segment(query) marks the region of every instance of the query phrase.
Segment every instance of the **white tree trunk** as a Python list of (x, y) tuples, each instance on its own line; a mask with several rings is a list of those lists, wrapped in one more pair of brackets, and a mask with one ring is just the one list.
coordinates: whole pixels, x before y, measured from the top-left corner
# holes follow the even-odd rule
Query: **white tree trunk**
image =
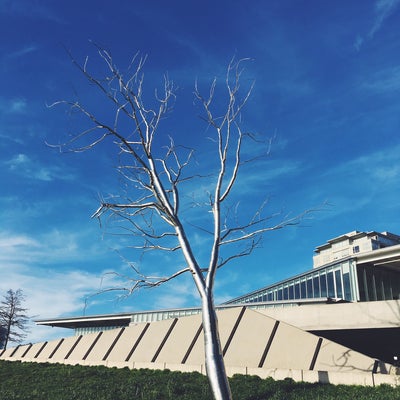
[(212, 293), (208, 293), (202, 300), (202, 315), (205, 351), (205, 359), (206, 371), (215, 400), (231, 400), (232, 398), (230, 389), (225, 369), (225, 367), (219, 336), (217, 316), (213, 302)]
[[(201, 298), (205, 352), (205, 365), (214, 398), (218, 400), (228, 400), (232, 398), (226, 373), (219, 335), (217, 319), (213, 299), (213, 290), (216, 271), (230, 261), (250, 254), (258, 245), (264, 233), (297, 223), (308, 211), (296, 217), (285, 219), (272, 227), (268, 225), (271, 217), (263, 214), (264, 202), (250, 219), (243, 221), (236, 211), (232, 213), (234, 203), (223, 204), (230, 195), (242, 164), (258, 159), (260, 155), (251, 153), (250, 158), (242, 159), (242, 143), (245, 138), (253, 139), (253, 135), (243, 132), (241, 126), (241, 112), (251, 94), (253, 83), (242, 96), (240, 81), (243, 60), (229, 62), (225, 83), (228, 96), (225, 112), (220, 116), (219, 103), (214, 117), (214, 99), (216, 80), (212, 82), (208, 97), (203, 97), (196, 86), (195, 95), (202, 105), (205, 112), (204, 118), (215, 134), (217, 170), (213, 195), (207, 192), (205, 200), (208, 207), (204, 216), (212, 210), (214, 220), (209, 227), (202, 221), (198, 227), (201, 232), (213, 235), (208, 267), (200, 268), (182, 223), (183, 213), (180, 209), (180, 197), (187, 197), (189, 193), (181, 192), (181, 183), (197, 178), (205, 178), (211, 175), (202, 175), (202, 167), (197, 172), (188, 167), (192, 158), (193, 151), (184, 147), (175, 146), (172, 138), (163, 157), (152, 149), (164, 142), (153, 143), (160, 123), (165, 116), (175, 98), (173, 82), (165, 78), (163, 95), (157, 95), (155, 108), (145, 106), (143, 100), (143, 77), (142, 70), (145, 58), (135, 57), (125, 77), (115, 65), (109, 52), (95, 45), (106, 66), (106, 79), (96, 79), (87, 69), (88, 57), (82, 65), (72, 58), (74, 63), (88, 80), (109, 102), (116, 115), (110, 120), (99, 112), (99, 118), (78, 101), (64, 101), (53, 103), (69, 105), (74, 112), (78, 111), (90, 121), (90, 125), (75, 133), (70, 141), (53, 147), (61, 148), (68, 147), (76, 152), (92, 149), (100, 143), (111, 138), (118, 147), (119, 164), (118, 169), (135, 195), (117, 203), (101, 200), (100, 206), (93, 216), (99, 218), (107, 212), (116, 217), (115, 221), (124, 221), (129, 225), (123, 226), (135, 237), (142, 238), (144, 242), (135, 248), (172, 252), (180, 249), (186, 261), (185, 266), (166, 276), (145, 276), (131, 263), (135, 276), (128, 278), (129, 286), (110, 290), (123, 290), (130, 294), (142, 287), (157, 287), (185, 273), (191, 273)], [(114, 200), (120, 196), (110, 196)], [(127, 128), (129, 120), (132, 127)], [(204, 203), (201, 197), (199, 204)], [(223, 220), (221, 227), (221, 211)]]

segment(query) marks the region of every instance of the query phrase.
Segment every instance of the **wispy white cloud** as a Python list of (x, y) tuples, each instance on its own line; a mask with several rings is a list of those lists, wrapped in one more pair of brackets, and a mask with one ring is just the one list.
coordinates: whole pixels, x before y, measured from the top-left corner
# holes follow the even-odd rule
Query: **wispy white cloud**
[(199, 304), (199, 296), (192, 279), (189, 275), (188, 275), (180, 277), (182, 278), (172, 281), (170, 284), (166, 285), (162, 288), (156, 290), (161, 290), (155, 300), (151, 306), (152, 308), (157, 309), (180, 308), (195, 304)]
[(400, 67), (396, 66), (396, 67), (386, 69), (379, 71), (371, 76), (363, 82), (362, 81), (361, 87), (368, 90), (376, 92), (391, 92), (400, 90)]
[(395, 12), (397, 8), (400, 4), (400, 0), (376, 0), (374, 7), (374, 18), (372, 26), (366, 36), (358, 35), (357, 36), (354, 43), (354, 48), (359, 51), (366, 40), (371, 40), (382, 27), (385, 21)]
[(387, 148), (350, 160), (342, 164), (330, 171), (330, 174), (344, 174), (350, 177), (357, 177), (358, 180), (362, 179), (368, 181), (372, 180), (377, 184), (379, 184), (379, 189), (381, 189), (383, 185), (390, 185), (400, 177), (400, 146), (394, 146), (396, 147)]
[(53, 21), (59, 23), (64, 23), (64, 21), (58, 14), (54, 12), (54, 9), (38, 3), (27, 0), (21, 0), (17, 1), (9, 0), (1, 0), (0, 5), (0, 13), (7, 15), (13, 15), (26, 17), (33, 18), (41, 20), (46, 20)]
[(89, 255), (94, 256), (96, 250), (86, 247), (85, 251), (82, 250), (81, 243), (85, 241), (85, 237), (88, 233), (83, 231), (71, 232), (55, 229), (34, 236), (23, 233), (17, 233), (10, 231), (0, 231), (0, 261), (1, 265), (12, 265), (26, 262), (33, 263), (39, 263), (42, 265), (48, 265), (53, 263), (68, 262), (73, 260), (86, 259)]
[(12, 101), (10, 105), (10, 112), (13, 113), (23, 113), (25, 112), (27, 107), (27, 103), (25, 99), (17, 99), (13, 101)]
[(39, 48), (38, 46), (31, 44), (32, 45), (25, 46), (12, 52), (5, 55), (4, 58), (7, 59), (12, 59), (19, 58), (34, 52), (38, 50)]
[(24, 114), (28, 111), (27, 104), (27, 100), (24, 98), (15, 98), (9, 99), (1, 98), (0, 96), (0, 114)]
[[(60, 263), (69, 263), (73, 266), (78, 260), (82, 261), (88, 258), (95, 259), (104, 259), (104, 251), (99, 247), (93, 247), (87, 246), (87, 241), (82, 233), (61, 232), (55, 230), (45, 234), (30, 236), (23, 233), (9, 231), (0, 233), (0, 296), (10, 289), (16, 290), (21, 288), (26, 298), (24, 305), (28, 310), (28, 314), (35, 319), (51, 318), (66, 315), (83, 314), (86, 298), (101, 290), (101, 277), (105, 271), (101, 268), (105, 265), (99, 264), (99, 270), (94, 272), (83, 271), (75, 267), (68, 268), (60, 267)], [(53, 334), (48, 329), (37, 327), (32, 321), (28, 340), (33, 342), (48, 339)], [(120, 284), (114, 276), (109, 276), (106, 285), (111, 286), (116, 286)], [(57, 336), (64, 336), (72, 333), (58, 330), (53, 333)], [(101, 303), (107, 300), (99, 296), (96, 302)]]
[(400, 0), (378, 0), (375, 4), (375, 18), (374, 23), (368, 35), (371, 39), (375, 35), (378, 30), (380, 30), (385, 20), (391, 16), (399, 5), (400, 4)]
[(266, 159), (265, 161), (256, 163), (254, 167), (250, 173), (243, 177), (242, 182), (238, 184), (241, 185), (242, 184), (248, 186), (249, 191), (255, 190), (259, 190), (259, 186), (256, 185), (257, 182), (266, 182), (271, 183), (275, 182), (279, 179), (282, 179), (286, 177), (301, 173), (304, 167), (300, 161), (296, 160), (285, 159), (277, 160), (270, 160)]
[(361, 48), (364, 42), (364, 38), (360, 35), (357, 35), (356, 39), (355, 40), (353, 45), (356, 50), (359, 51), (360, 51)]
[(41, 181), (52, 181), (56, 179), (67, 180), (73, 179), (73, 175), (69, 173), (57, 166), (45, 166), (40, 164), (40, 162), (33, 160), (25, 154), (21, 153), (15, 155), (10, 159), (5, 161), (4, 164), (10, 171), (24, 177)]
[(33, 319), (51, 318), (65, 315), (82, 314), (84, 306), (84, 299), (87, 294), (98, 289), (98, 284), (99, 280), (98, 276), (84, 272), (75, 270), (68, 271), (42, 270), (38, 267), (28, 267), (15, 263), (8, 266), (8, 270), (1, 271), (2, 277), (0, 284), (0, 293), (3, 294), (10, 289), (16, 290), (21, 288), (25, 296), (24, 306), (27, 310), (27, 314), (32, 317), (29, 328), (30, 332), (27, 338), (30, 342), (35, 342), (49, 339), (49, 335), (53, 333), (57, 336), (70, 335), (72, 331), (66, 332), (62, 331), (54, 332), (50, 332), (49, 329), (40, 329), (33, 323)]
[[(389, 210), (393, 205), (393, 197), (398, 197), (400, 194), (400, 146), (396, 146), (391, 148), (387, 148), (358, 157), (343, 163), (327, 171), (320, 176), (316, 190), (320, 196), (326, 198), (333, 207), (325, 216), (330, 218), (335, 214), (355, 213), (358, 210), (366, 210), (372, 205), (376, 210), (376, 204), (379, 204), (379, 208)], [(330, 183), (335, 181), (335, 186)], [(349, 198), (354, 199), (354, 201), (349, 201)], [(324, 216), (320, 214), (320, 219)]]

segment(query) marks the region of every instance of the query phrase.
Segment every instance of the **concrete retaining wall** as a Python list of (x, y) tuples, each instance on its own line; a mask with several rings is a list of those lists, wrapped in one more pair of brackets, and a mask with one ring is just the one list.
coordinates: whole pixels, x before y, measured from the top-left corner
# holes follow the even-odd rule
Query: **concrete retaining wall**
[[(387, 374), (389, 367), (383, 364), (378, 371), (374, 359), (332, 342), (318, 337), (300, 329), (274, 319), (262, 313), (250, 309), (238, 308), (218, 312), (221, 345), (223, 350), (228, 376), (238, 373), (256, 375), (263, 377), (271, 376), (275, 379), (291, 378), (297, 381), (369, 385), (385, 383), (398, 385), (400, 377)], [(201, 315), (195, 315), (180, 318), (147, 323), (142, 323), (123, 328), (40, 343), (24, 345), (8, 349), (0, 353), (0, 359), (27, 362), (48, 362), (115, 367), (166, 369), (189, 372), (194, 371), (205, 373), (204, 360), (203, 334), (201, 330)]]

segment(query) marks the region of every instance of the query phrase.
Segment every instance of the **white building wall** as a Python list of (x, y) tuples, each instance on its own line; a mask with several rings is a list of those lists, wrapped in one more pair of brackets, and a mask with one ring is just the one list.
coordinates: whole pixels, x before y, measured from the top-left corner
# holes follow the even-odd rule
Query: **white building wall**
[(332, 239), (327, 242), (327, 244), (317, 247), (315, 251), (316, 253), (313, 258), (313, 267), (316, 268), (344, 258), (379, 249), (380, 248), (396, 245), (400, 243), (400, 238), (396, 235), (391, 234), (387, 232), (378, 233), (376, 232), (362, 232), (354, 231), (333, 239)]

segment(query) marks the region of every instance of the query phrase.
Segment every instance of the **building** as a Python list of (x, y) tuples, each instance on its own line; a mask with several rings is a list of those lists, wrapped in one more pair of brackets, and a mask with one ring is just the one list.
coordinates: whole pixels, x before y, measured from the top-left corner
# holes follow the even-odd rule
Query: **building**
[[(229, 371), (273, 375), (272, 370), (282, 369), (283, 376), (293, 377), (293, 370), (299, 370), (303, 381), (305, 375), (313, 373), (311, 381), (324, 381), (322, 371), (329, 374), (329, 382), (371, 384), (370, 379), (375, 383), (375, 374), (381, 364), (381, 372), (393, 370), (390, 366), (400, 354), (400, 236), (385, 232), (362, 232), (354, 231), (330, 240), (315, 249), (313, 268), (303, 273), (236, 298), (218, 306), (221, 340)], [(75, 336), (64, 340), (16, 348), (0, 354), (0, 359), (91, 363), (135, 367), (166, 367), (181, 370), (202, 370), (201, 321), (200, 308), (142, 311), (130, 313), (38, 320), (37, 324), (75, 329)]]
[[(400, 306), (398, 301), (400, 290), (400, 236), (387, 232), (362, 232), (354, 231), (329, 240), (326, 244), (316, 247), (312, 269), (296, 276), (231, 300), (226, 304), (249, 304), (254, 308), (268, 309), (268, 314), (308, 331), (389, 363), (400, 354)], [(334, 307), (327, 306), (334, 303)]]
[(282, 302), (289, 304), (331, 302), (345, 301), (350, 302), (387, 300), (399, 299), (400, 287), (400, 236), (389, 233), (363, 232), (354, 231), (330, 240), (325, 244), (315, 249), (314, 261), (312, 269), (296, 276), (228, 301), (227, 304), (269, 302), (273, 303)]
[(329, 264), (341, 259), (354, 255), (368, 252), (400, 244), (400, 236), (387, 232), (378, 233), (374, 231), (370, 232), (365, 232), (353, 231), (349, 233), (327, 241), (327, 243), (316, 248), (313, 260), (314, 268)]

